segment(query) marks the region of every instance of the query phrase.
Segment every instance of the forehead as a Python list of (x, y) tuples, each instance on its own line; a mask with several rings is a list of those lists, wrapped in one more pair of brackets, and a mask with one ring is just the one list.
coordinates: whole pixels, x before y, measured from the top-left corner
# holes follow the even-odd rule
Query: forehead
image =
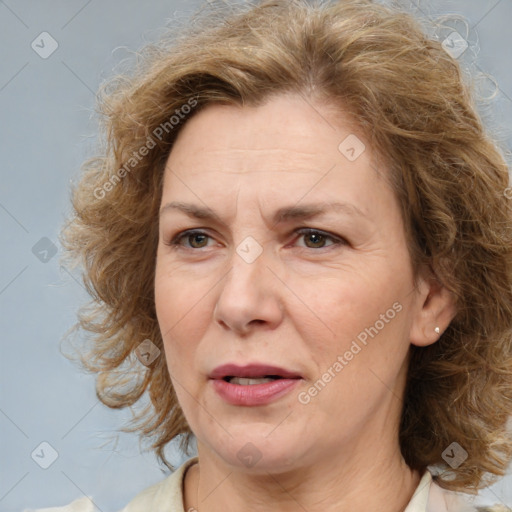
[(215, 104), (210, 104), (185, 121), (172, 150), (173, 158), (178, 158), (183, 149), (180, 139), (187, 138), (187, 158), (196, 150), (204, 149), (221, 151), (227, 148), (234, 150), (238, 148), (246, 151), (266, 149), (273, 149), (279, 157), (279, 150), (292, 150), (297, 153), (328, 153), (336, 155), (343, 154), (350, 160), (354, 160), (367, 149), (361, 131), (350, 117), (333, 104), (320, 103), (297, 94), (282, 94), (271, 97), (262, 106), (246, 106)]
[(207, 204), (213, 193), (218, 197), (242, 192), (248, 197), (255, 194), (298, 200), (307, 194), (309, 199), (334, 200), (340, 191), (350, 196), (358, 195), (362, 202), (373, 201), (386, 180), (386, 170), (375, 165), (374, 156), (360, 132), (355, 133), (354, 123), (341, 112), (337, 112), (333, 107), (317, 104), (298, 95), (281, 95), (271, 99), (261, 106), (255, 107), (212, 104), (197, 113), (187, 122), (180, 132), (167, 161), (164, 185), (164, 199), (168, 196), (193, 198), (198, 195)]

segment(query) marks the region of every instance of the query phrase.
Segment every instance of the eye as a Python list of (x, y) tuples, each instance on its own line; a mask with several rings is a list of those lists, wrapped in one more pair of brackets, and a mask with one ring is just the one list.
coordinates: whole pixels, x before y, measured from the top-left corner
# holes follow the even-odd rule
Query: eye
[[(296, 231), (302, 237), (304, 237), (305, 243), (305, 248), (321, 249), (330, 246), (335, 245), (339, 245), (344, 243), (344, 241), (338, 237), (329, 234), (312, 228), (303, 228)], [(326, 246), (325, 243), (329, 239), (332, 243)], [(312, 245), (308, 245), (309, 242)]]
[(169, 242), (168, 245), (175, 246), (183, 246), (182, 241), (183, 240), (190, 242), (189, 246), (184, 247), (194, 249), (200, 249), (208, 246), (205, 243), (210, 236), (202, 231), (193, 230), (189, 230), (180, 233)]
[[(321, 249), (335, 245), (340, 245), (346, 243), (343, 239), (325, 232), (310, 228), (302, 228), (295, 231), (300, 237), (304, 237), (305, 243), (302, 247), (313, 249)], [(177, 234), (167, 245), (184, 247), (187, 249), (202, 249), (208, 247), (208, 239), (212, 238), (205, 232), (197, 230), (188, 230)], [(332, 243), (326, 245), (327, 240)], [(183, 244), (184, 240), (188, 244)]]

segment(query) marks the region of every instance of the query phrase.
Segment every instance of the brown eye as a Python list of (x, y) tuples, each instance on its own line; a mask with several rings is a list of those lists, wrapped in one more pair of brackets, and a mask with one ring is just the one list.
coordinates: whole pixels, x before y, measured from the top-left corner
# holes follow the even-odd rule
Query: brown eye
[[(175, 246), (182, 246), (186, 248), (199, 249), (207, 247), (208, 239), (212, 237), (201, 231), (186, 231), (177, 235), (169, 244)], [(185, 240), (189, 243), (187, 244), (183, 244), (182, 241)]]
[(199, 248), (201, 248), (205, 246), (205, 240), (207, 243), (207, 235), (201, 234), (190, 234), (188, 235), (188, 239), (190, 242), (192, 247)]
[[(322, 234), (316, 233), (309, 233), (303, 236), (305, 236), (305, 242), (308, 247), (317, 248), (322, 247), (325, 243), (325, 238)], [(311, 242), (311, 246), (308, 245), (308, 242)]]
[[(336, 245), (341, 245), (345, 243), (344, 240), (338, 237), (321, 231), (310, 228), (304, 228), (296, 231), (304, 241), (304, 245), (300, 247), (312, 249), (321, 249)], [(183, 247), (186, 249), (200, 249), (208, 247), (208, 239), (212, 239), (209, 235), (201, 231), (185, 231), (180, 233), (172, 240), (167, 245)], [(183, 239), (187, 241), (187, 243), (183, 243)]]
[[(334, 245), (338, 245), (344, 243), (341, 239), (332, 235), (316, 230), (309, 228), (305, 229), (301, 229), (297, 231), (301, 236), (304, 240), (305, 248), (320, 249)], [(327, 245), (326, 244), (327, 241), (331, 241), (331, 243)]]

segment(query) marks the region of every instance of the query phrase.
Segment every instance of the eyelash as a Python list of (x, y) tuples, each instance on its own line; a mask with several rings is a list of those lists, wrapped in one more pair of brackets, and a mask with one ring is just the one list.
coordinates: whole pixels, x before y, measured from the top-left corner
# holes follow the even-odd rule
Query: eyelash
[[(303, 236), (313, 234), (319, 234), (326, 239), (330, 239), (333, 243), (328, 246), (316, 248), (300, 247), (303, 249), (310, 249), (317, 250), (326, 249), (338, 245), (347, 245), (347, 243), (344, 239), (323, 231), (311, 228), (300, 228), (295, 231), (296, 234)], [(208, 246), (199, 248), (187, 247), (182, 246), (180, 242), (187, 237), (195, 235), (204, 235), (212, 239), (206, 232), (198, 230), (186, 230), (179, 233), (172, 239), (165, 244), (174, 247), (180, 247), (187, 249), (198, 251), (199, 250), (208, 248)]]

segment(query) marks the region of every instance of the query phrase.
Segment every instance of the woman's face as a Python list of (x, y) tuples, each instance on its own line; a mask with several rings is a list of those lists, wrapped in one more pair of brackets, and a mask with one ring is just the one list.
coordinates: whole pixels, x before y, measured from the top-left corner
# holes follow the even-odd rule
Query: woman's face
[(396, 439), (410, 343), (427, 343), (422, 337), (421, 311), (426, 294), (415, 290), (403, 225), (395, 196), (383, 177), (387, 171), (372, 165), (370, 147), (364, 147), (347, 122), (333, 118), (331, 110), (295, 95), (281, 95), (258, 108), (210, 105), (185, 124), (169, 156), (164, 179), (155, 283), (156, 308), (170, 375), (186, 419), (198, 440), (199, 455), (207, 454), (232, 466), (253, 471), (280, 471), (333, 458), (356, 447), (360, 456), (372, 457), (386, 439)]

